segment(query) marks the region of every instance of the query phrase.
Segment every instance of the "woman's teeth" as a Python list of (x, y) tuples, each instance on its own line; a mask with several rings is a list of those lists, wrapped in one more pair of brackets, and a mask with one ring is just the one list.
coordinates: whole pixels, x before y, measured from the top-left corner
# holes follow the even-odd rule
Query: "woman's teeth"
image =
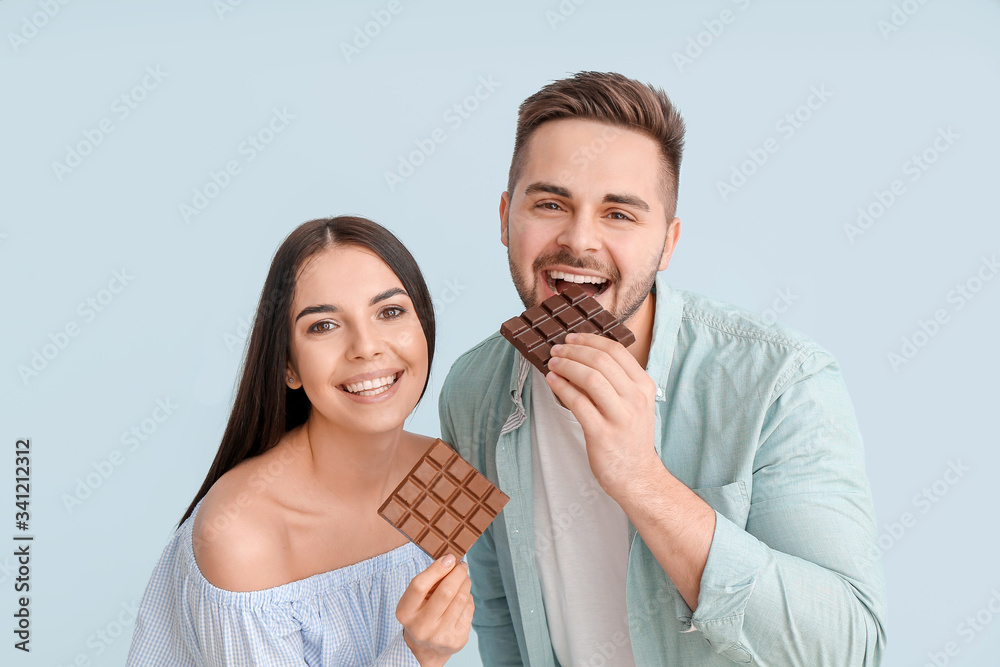
[(362, 396), (373, 396), (386, 392), (398, 378), (398, 373), (392, 375), (344, 385), (346, 391), (350, 393)]

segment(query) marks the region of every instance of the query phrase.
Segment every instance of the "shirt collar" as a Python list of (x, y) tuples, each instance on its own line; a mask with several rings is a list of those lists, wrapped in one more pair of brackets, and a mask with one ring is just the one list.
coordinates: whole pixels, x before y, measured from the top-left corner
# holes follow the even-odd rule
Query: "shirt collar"
[(646, 370), (657, 386), (656, 401), (665, 401), (667, 384), (677, 344), (677, 339), (684, 305), (681, 293), (668, 285), (662, 271), (656, 275), (654, 290), (656, 297), (652, 337)]
[(516, 366), (516, 372), (511, 375), (510, 391), (512, 399), (519, 410), (524, 412), (524, 408), (522, 400), (523, 388), (531, 366), (521, 353), (515, 352)]

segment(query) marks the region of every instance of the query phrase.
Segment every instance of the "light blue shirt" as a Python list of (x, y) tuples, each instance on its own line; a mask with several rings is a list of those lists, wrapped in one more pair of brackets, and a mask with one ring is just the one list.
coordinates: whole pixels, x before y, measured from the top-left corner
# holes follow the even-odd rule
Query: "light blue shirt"
[[(734, 664), (863, 667), (879, 665), (885, 649), (885, 587), (860, 434), (836, 361), (825, 350), (797, 333), (767, 323), (755, 315), (697, 294), (673, 289), (657, 275), (653, 337), (646, 370), (657, 384), (655, 448), (666, 468), (716, 510), (716, 527), (694, 614), (632, 525), (626, 589), (630, 635), (637, 666), (706, 667)], [(507, 507), (468, 553), (476, 607), (474, 624), (484, 665), (555, 665), (534, 558), (530, 391), (527, 362), (497, 333), (457, 359), (443, 387), (439, 404), (443, 437), (512, 498)], [(610, 656), (595, 655), (590, 664), (613, 664), (614, 645), (601, 649)]]
[(411, 667), (419, 665), (402, 638), (402, 629), (394, 614), (398, 601), (413, 577), (432, 563), (432, 559), (412, 543), (352, 565), (265, 590), (248, 592), (233, 592), (217, 588), (204, 578), (194, 558), (191, 530), (197, 510), (177, 529), (154, 571), (141, 602), (127, 665), (141, 667), (160, 665), (175, 667), (251, 665), (270, 666), (350, 666)]

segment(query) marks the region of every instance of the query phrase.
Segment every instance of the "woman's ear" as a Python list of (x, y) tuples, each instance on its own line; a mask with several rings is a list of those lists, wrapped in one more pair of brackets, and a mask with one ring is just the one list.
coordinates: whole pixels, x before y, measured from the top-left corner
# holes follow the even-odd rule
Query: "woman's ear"
[(290, 364), (286, 364), (285, 379), (286, 385), (291, 389), (299, 389), (302, 385), (297, 374)]

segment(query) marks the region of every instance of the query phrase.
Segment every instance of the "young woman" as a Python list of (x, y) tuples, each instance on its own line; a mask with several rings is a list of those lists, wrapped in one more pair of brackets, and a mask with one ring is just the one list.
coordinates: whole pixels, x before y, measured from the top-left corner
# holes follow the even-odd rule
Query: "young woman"
[(435, 562), (376, 514), (378, 507), (434, 440), (402, 430), (404, 422), (424, 393), (434, 349), (434, 313), (426, 285), (413, 257), (389, 231), (363, 218), (340, 217), (307, 222), (291, 233), (276, 252), (262, 292), (233, 409), (218, 452), (205, 481), (159, 561), (142, 600), (127, 664), (132, 665), (441, 665), (469, 639), (473, 606), (466, 566), (449, 555)]

